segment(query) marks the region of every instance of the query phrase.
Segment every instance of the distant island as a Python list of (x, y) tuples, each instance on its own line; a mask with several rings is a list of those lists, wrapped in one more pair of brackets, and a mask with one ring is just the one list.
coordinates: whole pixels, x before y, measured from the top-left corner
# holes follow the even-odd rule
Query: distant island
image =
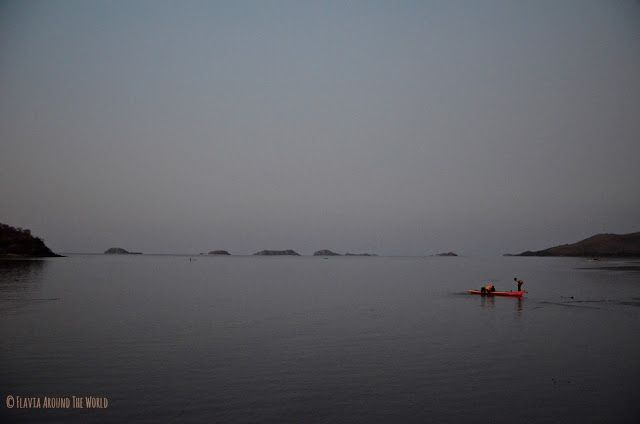
[(439, 253), (433, 256), (448, 257), (456, 257), (459, 255), (453, 252), (447, 252), (445, 253)]
[(314, 252), (313, 256), (340, 256), (340, 254), (327, 249), (322, 249), (324, 250), (319, 250), (315, 252)]
[(61, 257), (62, 255), (55, 254), (46, 246), (41, 238), (33, 236), (30, 230), (11, 226), (6, 224), (0, 223), (0, 257)]
[(345, 256), (378, 256), (377, 254), (363, 253), (353, 253), (347, 252), (346, 254), (345, 252)]
[(298, 253), (293, 250), (289, 249), (287, 250), (263, 250), (259, 252), (254, 253), (254, 255), (265, 256), (287, 255), (294, 256), (300, 256)]
[(572, 244), (565, 244), (537, 251), (526, 251), (519, 254), (506, 256), (527, 256), (550, 257), (564, 256), (575, 257), (640, 257), (640, 232), (626, 234), (598, 234), (588, 238)]
[(230, 255), (230, 253), (228, 251), (224, 250), (213, 250), (208, 252), (208, 255)]
[(103, 253), (106, 254), (143, 254), (140, 252), (130, 252), (122, 248), (117, 247), (113, 247), (108, 249)]

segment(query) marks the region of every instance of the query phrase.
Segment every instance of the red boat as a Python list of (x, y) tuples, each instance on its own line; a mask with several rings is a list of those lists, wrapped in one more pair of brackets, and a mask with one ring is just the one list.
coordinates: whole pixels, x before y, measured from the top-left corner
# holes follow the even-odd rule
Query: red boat
[(483, 292), (479, 290), (468, 290), (468, 293), (471, 294), (481, 295), (488, 296), (502, 296), (521, 297), (527, 292), (525, 291), (510, 291), (506, 292), (502, 291), (484, 292)]

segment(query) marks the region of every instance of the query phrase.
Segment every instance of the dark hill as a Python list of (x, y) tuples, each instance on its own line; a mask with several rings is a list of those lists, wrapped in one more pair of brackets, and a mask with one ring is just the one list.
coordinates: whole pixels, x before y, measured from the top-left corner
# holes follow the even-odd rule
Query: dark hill
[(34, 237), (28, 229), (17, 228), (4, 224), (0, 223), (0, 256), (21, 257), (58, 257), (62, 256), (54, 253), (44, 244), (43, 240), (38, 237)]
[(565, 244), (538, 251), (526, 251), (514, 256), (562, 256), (585, 257), (640, 257), (640, 232), (626, 234), (598, 234), (578, 242), (571, 244)]

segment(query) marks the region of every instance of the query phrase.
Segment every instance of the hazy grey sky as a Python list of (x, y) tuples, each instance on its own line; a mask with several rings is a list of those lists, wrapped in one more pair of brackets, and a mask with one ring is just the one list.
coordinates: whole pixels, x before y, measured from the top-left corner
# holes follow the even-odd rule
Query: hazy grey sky
[(243, 254), (267, 248), (292, 248), (306, 254), (322, 248), (390, 254), (423, 255), (451, 249), (464, 254), (511, 252), (575, 241), (597, 232), (640, 232), (640, 3), (636, 1), (444, 1), (325, 2), (8, 1), (0, 2), (0, 222), (29, 227), (58, 252), (98, 252), (114, 245), (146, 252), (201, 252), (220, 248)]

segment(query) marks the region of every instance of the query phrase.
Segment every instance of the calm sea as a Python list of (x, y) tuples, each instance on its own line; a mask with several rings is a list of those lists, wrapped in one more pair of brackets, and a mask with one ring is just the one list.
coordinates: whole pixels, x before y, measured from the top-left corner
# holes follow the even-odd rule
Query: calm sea
[[(0, 410), (5, 422), (115, 422), (326, 423), (640, 423), (640, 263), (631, 261), (595, 261), (559, 258), (241, 257), (134, 256), (73, 255), (66, 258), (32, 261), (0, 261)], [(107, 397), (107, 409), (7, 409), (7, 397)], [(484, 298), (463, 293), (490, 280), (500, 289), (514, 289), (513, 276), (524, 279), (527, 298)]]

